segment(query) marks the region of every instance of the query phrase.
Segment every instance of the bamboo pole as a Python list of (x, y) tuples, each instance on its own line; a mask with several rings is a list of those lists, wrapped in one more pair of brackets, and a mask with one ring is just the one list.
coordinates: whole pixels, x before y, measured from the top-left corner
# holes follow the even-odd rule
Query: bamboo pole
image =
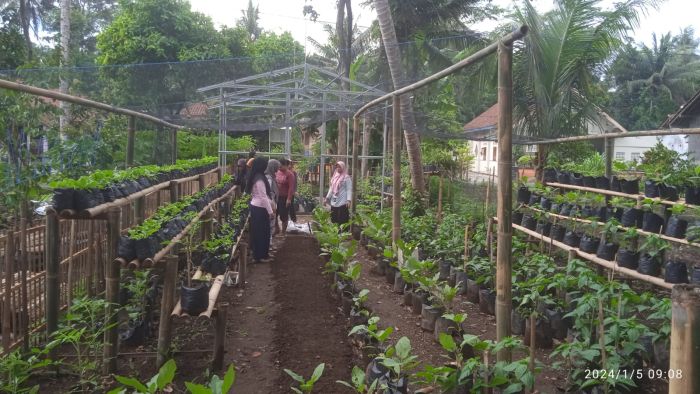
[(99, 226), (97, 233), (95, 249), (96, 257), (96, 292), (101, 295), (105, 290), (105, 261), (103, 251), (103, 237), (102, 226)]
[(146, 205), (145, 196), (142, 196), (134, 200), (134, 218), (135, 226), (142, 224), (146, 217), (145, 212)]
[(178, 257), (175, 255), (168, 255), (165, 259), (166, 263), (165, 270), (163, 293), (161, 304), (157, 351), (157, 359), (156, 364), (159, 369), (166, 361), (170, 350), (171, 338), (171, 313), (174, 307), (178, 265)]
[(442, 210), (443, 188), (443, 176), (441, 171), (439, 178), (438, 202), (437, 213), (437, 219), (438, 225), (441, 221), (442, 217)]
[(464, 239), (464, 265), (466, 269), (466, 264), (469, 259), (469, 224), (467, 224), (466, 226), (465, 224)]
[(152, 122), (154, 124), (177, 129), (185, 129), (185, 126), (178, 125), (170, 123), (153, 116), (143, 113), (111, 105), (91, 100), (54, 91), (14, 82), (2, 79), (0, 79), (0, 88), (28, 93), (33, 95), (51, 98), (57, 100), (67, 102), (123, 115), (131, 116)]
[(239, 285), (244, 287), (246, 282), (247, 271), (248, 253), (248, 246), (247, 242), (241, 242), (240, 250), (238, 279)]
[(352, 184), (351, 205), (352, 215), (354, 218), (356, 211), (356, 207), (357, 195), (360, 193), (357, 189), (358, 178), (362, 175), (359, 172), (359, 165), (358, 161), (359, 151), (360, 127), (360, 121), (359, 117), (353, 117), (353, 129), (352, 152), (352, 176), (351, 180)]
[(70, 220), (69, 247), (68, 263), (67, 274), (67, 304), (68, 306), (72, 305), (74, 280), (73, 281), (74, 271), (73, 256), (74, 252), (76, 233), (76, 220)]
[(45, 302), (46, 324), (47, 337), (57, 330), (58, 326), (58, 319), (60, 304), (60, 290), (58, 277), (60, 265), (60, 245), (59, 222), (57, 214), (53, 210), (48, 210), (46, 217), (45, 236), (46, 282)]
[(397, 244), (401, 237), (401, 188), (401, 179), (400, 175), (401, 169), (401, 138), (400, 133), (401, 129), (400, 116), (400, 96), (397, 95), (393, 97), (392, 132), (393, 153), (392, 168), (393, 172), (392, 183), (393, 190), (392, 191), (392, 245), (395, 250), (399, 246)]
[(669, 393), (688, 394), (700, 392), (700, 285), (676, 285), (672, 291), (672, 314), (670, 348)]
[(179, 192), (178, 188), (179, 182), (175, 181), (172, 181), (169, 183), (170, 201), (172, 203), (179, 201)]
[(212, 209), (207, 209), (203, 217), (201, 231), (201, 236), (202, 242), (209, 240), (214, 231), (214, 226), (213, 219), (214, 217)]
[(29, 268), (28, 266), (27, 245), (27, 221), (26, 217), (27, 209), (27, 203), (25, 200), (22, 204), (22, 214), (20, 220), (20, 242), (19, 259), (21, 287), (21, 302), (22, 306), (21, 313), (21, 323), (23, 350), (28, 353), (29, 349), (29, 313), (27, 272)]
[(134, 158), (135, 136), (135, 119), (133, 116), (129, 116), (128, 119), (127, 145), (126, 156), (126, 167), (128, 168), (133, 166)]
[(529, 28), (523, 25), (511, 33), (502, 37), (497, 41), (482, 49), (468, 57), (430, 76), (412, 84), (396, 90), (369, 102), (358, 110), (354, 116), (359, 116), (369, 108), (375, 105), (410, 92), (427, 85), (440, 79), (456, 72), (465, 67), (470, 66), (476, 63), (497, 51), (500, 43), (509, 45), (525, 36)]
[[(510, 318), (512, 306), (512, 287), (512, 249), (512, 215), (512, 99), (512, 47), (501, 42), (498, 46), (498, 101), (499, 109), (498, 132), (498, 191), (497, 206), (498, 228), (496, 260), (497, 267), (496, 282), (496, 332), (498, 341), (511, 335)], [(511, 358), (510, 350), (505, 349), (497, 353), (497, 360), (510, 362)]]
[(174, 129), (171, 129), (171, 164), (175, 164), (177, 160), (178, 150), (178, 129), (176, 128), (172, 128)]
[(534, 377), (535, 369), (536, 343), (536, 312), (534, 311), (529, 315), (530, 322), (529, 326), (530, 326), (529, 338), (530, 340), (528, 368)]
[(106, 310), (106, 324), (109, 328), (104, 331), (103, 368), (103, 374), (110, 374), (116, 371), (117, 365), (118, 338), (117, 313), (119, 300), (120, 272), (120, 266), (115, 262), (121, 227), (121, 208), (111, 208), (108, 212), (108, 218), (107, 225), (108, 229), (107, 248), (106, 291), (105, 298), (108, 304)]
[(6, 234), (5, 253), (4, 272), (5, 276), (4, 281), (5, 289), (3, 303), (2, 337), (2, 342), (3, 350), (10, 349), (12, 328), (12, 317), (13, 313), (12, 308), (12, 289), (14, 282), (14, 258), (15, 254), (14, 247), (14, 231), (10, 230)]
[(95, 247), (95, 233), (94, 235), (95, 222), (91, 220), (92, 221), (88, 221), (87, 246), (87, 275), (86, 286), (87, 294), (90, 298), (94, 296), (95, 266), (96, 263), (94, 245)]
[(214, 371), (218, 371), (222, 369), (223, 365), (223, 360), (225, 345), (225, 340), (226, 334), (225, 330), (227, 317), (227, 306), (222, 306), (217, 311), (215, 321), (215, 333), (214, 354), (212, 367)]
[(552, 144), (556, 144), (570, 142), (585, 141), (603, 139), (611, 139), (633, 137), (654, 136), (677, 135), (685, 135), (700, 134), (700, 128), (696, 127), (694, 128), (678, 128), (666, 130), (651, 130), (633, 131), (602, 134), (595, 134), (570, 137), (565, 137), (548, 140), (533, 142), (533, 144), (541, 145)]

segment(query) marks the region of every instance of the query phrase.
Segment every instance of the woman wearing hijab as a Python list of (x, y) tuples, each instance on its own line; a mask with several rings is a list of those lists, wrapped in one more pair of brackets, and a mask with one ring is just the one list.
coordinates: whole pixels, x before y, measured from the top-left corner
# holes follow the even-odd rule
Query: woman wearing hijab
[(342, 224), (349, 222), (349, 206), (351, 201), (352, 189), (352, 182), (350, 177), (347, 173), (346, 165), (343, 161), (338, 161), (335, 166), (335, 170), (331, 180), (329, 190), (325, 199), (325, 203), (331, 205), (331, 219), (333, 223)]
[[(268, 163), (267, 168), (265, 174), (267, 180), (270, 185), (271, 189), (271, 198), (273, 210), (276, 216), (277, 206), (277, 200), (279, 193), (278, 186), (276, 180), (276, 174), (280, 167), (280, 161), (274, 159), (270, 159)], [(271, 231), (276, 229), (277, 221), (275, 217), (270, 220)]]
[(270, 220), (274, 218), (274, 213), (271, 202), (271, 187), (265, 175), (268, 162), (267, 158), (259, 157), (253, 160), (245, 191), (251, 195), (250, 207), (250, 232), (252, 249), (254, 262), (259, 263), (269, 262), (270, 232)]

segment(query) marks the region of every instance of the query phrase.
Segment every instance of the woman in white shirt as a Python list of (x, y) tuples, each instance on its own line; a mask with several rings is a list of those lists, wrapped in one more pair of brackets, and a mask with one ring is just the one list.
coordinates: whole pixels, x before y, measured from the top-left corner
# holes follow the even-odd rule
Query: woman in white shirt
[(333, 223), (342, 224), (349, 222), (349, 208), (352, 196), (352, 182), (351, 178), (347, 173), (346, 163), (338, 161), (335, 166), (335, 170), (331, 180), (329, 190), (325, 199), (325, 203), (331, 205), (331, 219)]

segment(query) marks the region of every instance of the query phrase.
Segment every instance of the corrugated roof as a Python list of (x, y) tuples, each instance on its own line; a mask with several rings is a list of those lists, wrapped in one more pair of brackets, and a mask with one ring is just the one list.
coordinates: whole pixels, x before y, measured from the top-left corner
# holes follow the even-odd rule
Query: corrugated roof
[(189, 118), (204, 117), (207, 115), (208, 108), (205, 103), (200, 102), (198, 103), (194, 103), (187, 106), (180, 111), (180, 116), (185, 118)]
[(489, 129), (497, 127), (499, 113), (498, 104), (496, 103), (488, 109), (478, 116), (466, 124), (464, 126), (463, 131), (472, 131)]

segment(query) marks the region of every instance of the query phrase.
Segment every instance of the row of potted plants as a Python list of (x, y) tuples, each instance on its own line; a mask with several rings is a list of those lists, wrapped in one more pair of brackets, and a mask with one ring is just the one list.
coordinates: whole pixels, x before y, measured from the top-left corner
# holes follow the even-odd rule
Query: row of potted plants
[[(609, 351), (606, 362), (629, 367), (642, 361), (649, 365), (664, 365), (667, 361), (668, 337), (670, 317), (663, 314), (652, 314), (644, 317), (651, 322), (651, 327), (645, 327), (638, 315), (668, 301), (648, 294), (636, 295), (625, 285), (607, 279), (596, 274), (582, 262), (572, 262), (565, 268), (558, 267), (554, 260), (545, 255), (529, 252), (525, 244), (515, 237), (513, 248), (517, 262), (514, 266), (513, 304), (518, 307), (513, 311), (512, 324), (514, 334), (525, 334), (525, 342), (529, 344), (530, 331), (534, 329), (537, 346), (552, 347), (552, 338), (570, 339), (556, 348), (555, 355), (564, 358), (571, 370), (569, 386), (576, 387), (590, 385), (579, 372), (582, 363), (594, 368), (601, 368), (601, 351), (591, 352), (598, 342), (590, 341), (591, 318), (597, 319), (597, 304), (594, 317), (583, 312), (591, 308), (589, 294), (594, 290), (609, 289), (608, 293), (600, 293), (598, 299), (606, 299), (604, 315), (623, 313), (614, 319), (606, 320), (608, 326), (603, 332), (615, 332), (604, 339)], [(456, 286), (456, 294), (465, 294), (467, 300), (479, 304), (482, 311), (493, 314), (493, 291), (494, 266), (489, 260), (479, 256), (485, 253), (475, 253), (475, 257), (468, 262), (465, 268), (455, 266), (444, 261), (439, 263), (417, 262), (409, 259), (399, 271), (400, 277), (391, 269), (384, 271), (395, 275), (394, 286), (397, 291), (397, 278), (401, 278), (400, 283), (409, 282), (404, 288), (405, 302), (411, 305), (415, 312), (423, 313), (424, 318), (421, 322), (423, 326), (436, 314), (429, 306), (423, 309), (424, 300), (428, 300), (427, 304), (434, 302), (438, 309), (451, 302), (444, 303), (452, 294), (451, 286)], [(640, 302), (628, 311), (617, 312), (616, 304), (620, 294)], [(654, 334), (646, 337), (643, 342), (645, 348), (641, 350), (631, 344), (637, 343), (637, 336), (641, 332)], [(391, 267), (390, 260), (375, 253), (378, 268)], [(595, 384), (633, 385), (638, 383), (630, 380), (623, 382), (591, 382)], [(431, 284), (435, 281), (440, 284), (440, 276), (447, 279), (447, 284), (435, 286)], [(472, 237), (480, 241), (485, 237), (477, 231)], [(413, 298), (420, 299), (421, 309), (413, 305)], [(368, 250), (373, 250), (373, 239), (367, 242)], [(443, 294), (427, 290), (439, 288), (443, 290)], [(654, 348), (658, 354), (653, 356)]]
[(232, 177), (226, 173), (218, 184), (209, 187), (192, 195), (184, 197), (179, 201), (159, 207), (152, 216), (139, 225), (130, 229), (127, 236), (120, 237), (117, 256), (131, 262), (135, 258), (142, 260), (152, 257), (160, 250), (185, 228), (200, 211), (212, 201), (229, 191), (233, 185)]
[(130, 168), (122, 170), (98, 170), (77, 179), (62, 179), (51, 181), (50, 186), (53, 190), (53, 207), (58, 211), (69, 209), (80, 210), (88, 209), (135, 193), (147, 188), (167, 181), (195, 175), (211, 170), (217, 166), (217, 157), (205, 157), (200, 159), (180, 160), (174, 165), (161, 166), (151, 165)]

